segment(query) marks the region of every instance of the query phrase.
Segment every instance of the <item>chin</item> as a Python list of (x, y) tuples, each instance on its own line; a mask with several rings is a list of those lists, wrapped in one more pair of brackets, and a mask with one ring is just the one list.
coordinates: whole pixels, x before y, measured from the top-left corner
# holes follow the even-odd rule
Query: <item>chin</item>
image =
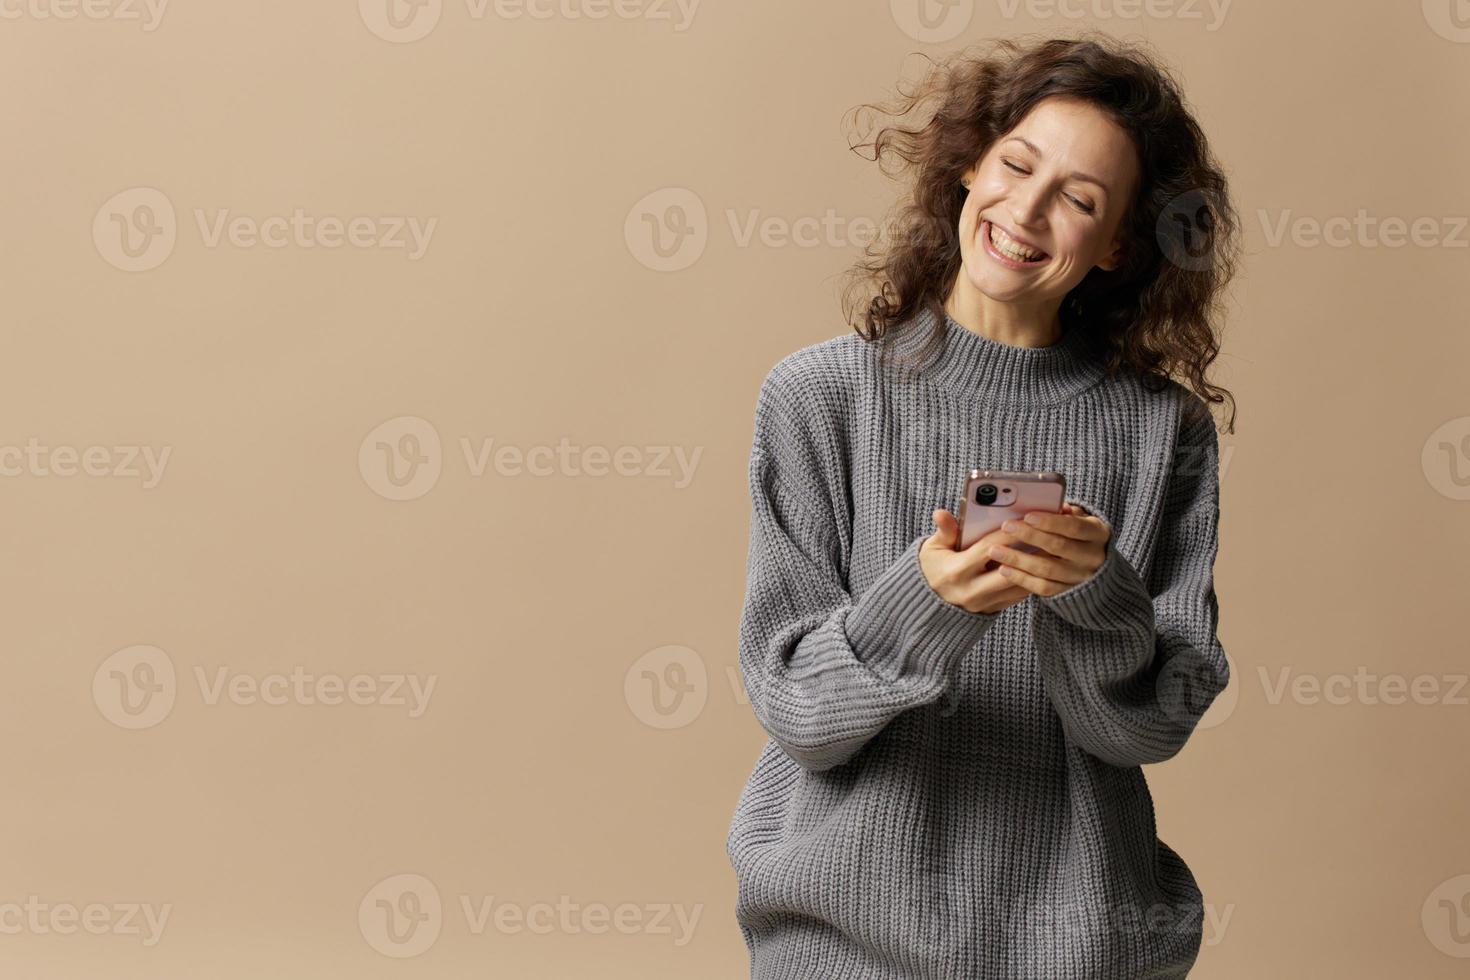
[(1023, 294), (1022, 290), (1002, 286), (997, 277), (991, 274), (991, 270), (977, 270), (971, 265), (967, 263), (965, 267), (966, 276), (971, 286), (976, 290), (992, 300), (1000, 302), (1010, 301)]

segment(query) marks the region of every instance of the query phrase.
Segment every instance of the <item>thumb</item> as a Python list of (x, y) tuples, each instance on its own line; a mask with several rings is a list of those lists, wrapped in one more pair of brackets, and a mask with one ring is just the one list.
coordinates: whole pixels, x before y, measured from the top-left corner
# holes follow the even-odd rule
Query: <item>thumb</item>
[(930, 537), (935, 544), (941, 546), (947, 550), (953, 550), (958, 542), (959, 524), (955, 516), (946, 509), (941, 508), (935, 510), (932, 515), (936, 528), (935, 534)]

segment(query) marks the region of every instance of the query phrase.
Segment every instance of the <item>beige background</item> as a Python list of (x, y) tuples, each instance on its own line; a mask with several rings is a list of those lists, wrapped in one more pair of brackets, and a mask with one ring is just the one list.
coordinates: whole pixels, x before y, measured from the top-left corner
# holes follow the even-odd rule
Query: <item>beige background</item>
[[(1470, 957), (1470, 801), (1464, 586), (1470, 571), (1470, 395), (1465, 386), (1470, 47), (1464, 4), (1158, 4), (1148, 16), (1115, 0), (1073, 6), (958, 3), (924, 33), (915, 4), (730, 2), (603, 8), (569, 0), (545, 18), (458, 0), (423, 7), (395, 27), (375, 3), (171, 2), (156, 21), (140, 0), (7, 0), (0, 21), (5, 369), (0, 399), (6, 635), (0, 729), (7, 747), (0, 832), (0, 976), (36, 978), (745, 977), (724, 834), (763, 735), (733, 681), (749, 512), (745, 476), (755, 392), (768, 367), (795, 348), (842, 333), (837, 280), (896, 189), (847, 147), (841, 118), (943, 52), (995, 35), (1103, 29), (1149, 38), (1178, 70), (1233, 181), (1248, 244), (1217, 377), (1240, 398), (1238, 432), (1224, 436), (1218, 592), (1233, 684), (1179, 758), (1148, 769), (1162, 835), (1195, 869), (1213, 916), (1195, 974), (1199, 977), (1463, 977)], [(276, 233), (298, 207), (318, 231), (251, 245), (248, 222), (213, 238), (222, 211)], [(296, 672), (358, 688), (363, 705), (272, 686)], [(530, 452), (550, 475), (475, 463), (488, 442)], [(433, 230), (424, 249), (372, 246), (408, 217)], [(415, 910), (421, 931), (384, 937), (381, 899)], [(686, 668), (684, 701), (650, 700), (671, 659)], [(393, 695), (394, 674), (435, 683), (418, 713)], [(1383, 245), (1383, 221), (1422, 222), (1419, 243)], [(590, 446), (621, 453), (621, 472), (588, 475)], [(1359, 217), (1332, 246), (1311, 229)], [(357, 217), (357, 242), (323, 247), (335, 232)], [(160, 934), (128, 905), (169, 913)], [(1393, 705), (1395, 676), (1424, 696)], [(593, 929), (621, 904), (625, 931)]]

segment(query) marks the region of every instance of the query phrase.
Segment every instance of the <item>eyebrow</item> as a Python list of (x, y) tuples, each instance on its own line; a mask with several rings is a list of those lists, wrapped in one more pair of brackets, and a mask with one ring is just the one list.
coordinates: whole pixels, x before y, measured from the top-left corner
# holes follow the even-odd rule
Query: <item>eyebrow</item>
[[(1086, 173), (1075, 171), (1070, 176), (1076, 179), (1095, 184), (1106, 193), (1109, 187), (1103, 181), (1096, 177)], [(1024, 138), (1017, 135), (1009, 138), (1004, 142), (1017, 141), (1023, 144), (1034, 154), (1039, 157), (1043, 155), (1037, 146)]]

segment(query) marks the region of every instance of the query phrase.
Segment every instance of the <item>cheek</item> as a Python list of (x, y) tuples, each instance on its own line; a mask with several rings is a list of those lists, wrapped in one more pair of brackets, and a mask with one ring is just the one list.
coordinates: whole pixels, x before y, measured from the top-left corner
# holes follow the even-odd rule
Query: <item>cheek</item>
[(1054, 225), (1058, 248), (1061, 253), (1076, 258), (1085, 260), (1099, 253), (1104, 243), (1101, 230), (1079, 228), (1068, 225)]
[(957, 232), (962, 253), (969, 251), (974, 243), (974, 234), (979, 222), (980, 207), (977, 198), (972, 195), (962, 209), (958, 222)]
[(1002, 196), (1007, 188), (1006, 173), (998, 164), (985, 164), (980, 168), (975, 185), (983, 193), (995, 198)]

